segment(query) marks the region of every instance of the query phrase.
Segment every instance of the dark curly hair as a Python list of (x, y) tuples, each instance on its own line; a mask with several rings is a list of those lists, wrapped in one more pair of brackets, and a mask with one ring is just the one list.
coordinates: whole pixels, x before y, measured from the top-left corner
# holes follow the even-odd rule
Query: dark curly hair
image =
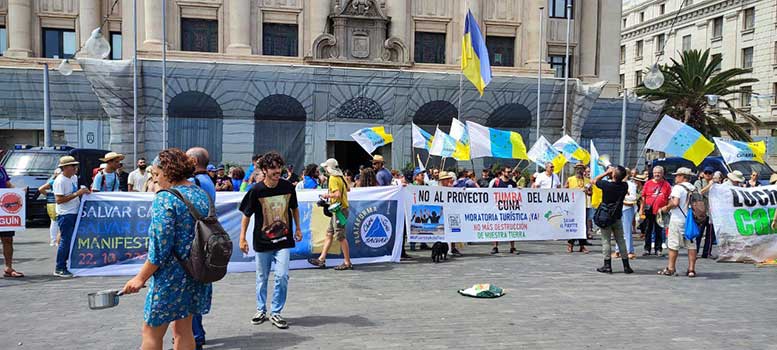
[(156, 166), (164, 173), (166, 178), (172, 183), (180, 182), (189, 178), (192, 176), (195, 170), (196, 160), (188, 156), (181, 150), (177, 148), (170, 148), (160, 152), (157, 157), (158, 161), (158, 164), (153, 164)]
[(273, 168), (284, 167), (285, 163), (281, 155), (276, 152), (267, 152), (259, 158), (258, 163), (259, 161), (259, 168), (263, 170)]

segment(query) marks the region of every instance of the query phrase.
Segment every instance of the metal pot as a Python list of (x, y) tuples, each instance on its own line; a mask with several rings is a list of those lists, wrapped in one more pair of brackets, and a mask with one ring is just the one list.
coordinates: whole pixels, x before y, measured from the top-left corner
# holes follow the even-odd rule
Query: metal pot
[(88, 302), (90, 310), (98, 310), (115, 307), (119, 304), (119, 298), (123, 293), (122, 291), (115, 289), (110, 289), (88, 294)]

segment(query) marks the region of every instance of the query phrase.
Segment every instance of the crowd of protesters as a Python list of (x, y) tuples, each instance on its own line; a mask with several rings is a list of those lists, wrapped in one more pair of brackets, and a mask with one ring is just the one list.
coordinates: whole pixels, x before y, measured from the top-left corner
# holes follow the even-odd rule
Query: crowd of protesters
[[(104, 163), (92, 172), (91, 186), (78, 186), (77, 168), (81, 165), (71, 156), (62, 157), (52, 176), (39, 190), (47, 199), (50, 220), (49, 243), (57, 248), (54, 276), (74, 277), (66, 267), (82, 195), (94, 192), (154, 192), (147, 258), (139, 273), (125, 284), (123, 293), (135, 293), (145, 286), (149, 287), (144, 310), (143, 349), (161, 349), (164, 336), (171, 324), (174, 342), (182, 348), (201, 348), (206, 339), (201, 316), (210, 312), (212, 284), (199, 282), (188, 275), (176, 259), (187, 259), (194, 235), (193, 218), (188, 205), (205, 215), (219, 192), (246, 192), (240, 207), (243, 214), (239, 243), (240, 250), (247, 254), (249, 250), (247, 237), (249, 224), (253, 217), (252, 248), (255, 253), (257, 310), (250, 322), (257, 325), (268, 321), (280, 329), (287, 328), (289, 323), (280, 315), (285, 305), (289, 282), (290, 251), (302, 237), (296, 191), (324, 189), (321, 199), (332, 209), (347, 219), (349, 211), (348, 193), (352, 188), (380, 186), (430, 186), (476, 188), (578, 188), (586, 194), (586, 235), (590, 240), (597, 231), (602, 237), (603, 264), (597, 271), (612, 274), (612, 258), (621, 258), (625, 273), (633, 273), (629, 261), (636, 258), (633, 236), (638, 233), (644, 244), (641, 254), (662, 256), (665, 249), (669, 250), (667, 265), (658, 275), (676, 276), (678, 251), (683, 248), (688, 250), (687, 277), (696, 277), (697, 250), (702, 249), (701, 258), (716, 258), (712, 251), (716, 235), (709, 218), (701, 224), (702, 235), (694, 242), (687, 241), (683, 235), (690, 193), (697, 191), (707, 201), (712, 186), (750, 187), (758, 185), (756, 173), (747, 180), (740, 171), (733, 171), (725, 176), (709, 167), (703, 169), (695, 183), (689, 183), (695, 175), (688, 167), (674, 171), (674, 186), (670, 185), (661, 166), (652, 167), (652, 174), (618, 166), (608, 167), (604, 173), (592, 178), (590, 168), (581, 164), (574, 165), (574, 174), (563, 182), (550, 162), (531, 175), (518, 167), (500, 166), (483, 169), (479, 178), (470, 170), (416, 169), (410, 173), (389, 169), (382, 155), (374, 155), (369, 166), (360, 167), (357, 173), (341, 169), (336, 159), (329, 159), (320, 164), (307, 164), (300, 175), (276, 152), (254, 156), (249, 167), (212, 165), (206, 148), (195, 147), (185, 151), (173, 148), (160, 152), (151, 163), (140, 157), (133, 172), (126, 172), (123, 165), (124, 155), (112, 151), (99, 160)], [(346, 233), (346, 223), (333, 214), (326, 229), (323, 247), (319, 255), (310, 257), (308, 263), (326, 269), (326, 259), (333, 242), (337, 241), (344, 259), (335, 271), (353, 270)], [(25, 277), (12, 266), (13, 232), (0, 232), (5, 263), (4, 276), (11, 278)], [(589, 253), (587, 238), (567, 241), (567, 251)], [(275, 286), (268, 315), (267, 287), (270, 271), (274, 273)], [(282, 213), (271, 222), (265, 219), (265, 206), (282, 209)], [(462, 256), (463, 243), (449, 242), (449, 253), (455, 257)], [(0, 166), (0, 188), (12, 188), (11, 179)], [(612, 222), (594, 224), (604, 212), (612, 218)], [(519, 254), (515, 241), (510, 243), (509, 254)], [(499, 254), (499, 242), (493, 242), (491, 254)], [(613, 239), (617, 250), (610, 251)], [(419, 249), (430, 249), (425, 243)], [(410, 243), (411, 252), (417, 249)]]

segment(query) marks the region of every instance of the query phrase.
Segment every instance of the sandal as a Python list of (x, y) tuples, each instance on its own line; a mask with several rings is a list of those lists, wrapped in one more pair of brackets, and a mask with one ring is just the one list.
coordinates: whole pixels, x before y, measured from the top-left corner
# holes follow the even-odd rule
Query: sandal
[(586, 254), (589, 254), (590, 251), (584, 246), (581, 245), (579, 252)]
[(696, 273), (695, 270), (688, 270), (686, 273), (687, 277), (691, 278), (695, 278), (696, 277)]
[(569, 243), (567, 245), (567, 252), (569, 253), (573, 253), (573, 245)]
[(676, 271), (674, 270), (672, 270), (667, 267), (657, 272), (658, 275), (669, 276), (676, 276)]
[(326, 268), (325, 260), (320, 260), (317, 258), (310, 258), (307, 260), (309, 264), (310, 264), (317, 267), (318, 268), (322, 269)]
[(11, 270), (5, 270), (4, 273), (4, 277), (7, 278), (22, 278), (26, 276), (24, 274), (13, 269), (9, 269)]
[(339, 265), (334, 268), (334, 270), (340, 271), (347, 270), (353, 270), (353, 264), (347, 265), (343, 263), (344, 264)]

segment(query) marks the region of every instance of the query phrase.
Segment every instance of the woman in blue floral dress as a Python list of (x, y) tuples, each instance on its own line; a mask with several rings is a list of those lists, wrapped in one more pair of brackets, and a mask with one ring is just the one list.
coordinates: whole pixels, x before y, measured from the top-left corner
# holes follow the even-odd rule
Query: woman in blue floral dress
[[(189, 276), (175, 258), (175, 253), (183, 259), (188, 258), (194, 235), (194, 221), (185, 204), (171, 193), (162, 191), (157, 194), (151, 208), (152, 217), (149, 229), (148, 257), (141, 270), (134, 278), (127, 282), (123, 290), (126, 294), (138, 292), (150, 278), (149, 290), (146, 296), (142, 334), (142, 350), (163, 349), (163, 339), (168, 327), (172, 322), (172, 327), (175, 349), (195, 349), (195, 343), (192, 330), (192, 314), (208, 314), (211, 304), (211, 284), (198, 282)], [(175, 148), (162, 151), (154, 162), (154, 166), (157, 170), (157, 181), (161, 189), (173, 188), (179, 191), (204, 215), (208, 212), (210, 199), (204, 191), (187, 180), (194, 172), (194, 162), (180, 150)]]

